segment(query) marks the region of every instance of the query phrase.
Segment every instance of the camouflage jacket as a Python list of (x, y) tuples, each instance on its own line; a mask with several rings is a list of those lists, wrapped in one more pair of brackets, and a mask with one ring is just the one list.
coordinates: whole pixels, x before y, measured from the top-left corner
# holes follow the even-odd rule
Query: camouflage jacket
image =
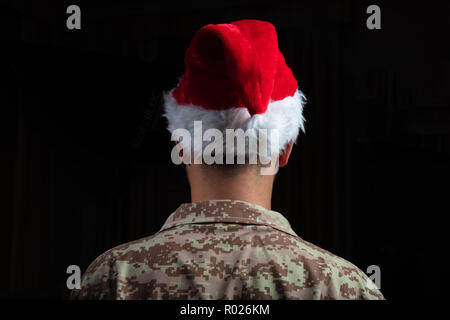
[(80, 299), (384, 299), (380, 292), (366, 275), (351, 263), (301, 239), (291, 228), (289, 223), (281, 214), (247, 202), (232, 200), (218, 200), (184, 204), (171, 214), (159, 232), (154, 235), (113, 248), (98, 257), (88, 268), (82, 278), (81, 289), (72, 291), (72, 297)]

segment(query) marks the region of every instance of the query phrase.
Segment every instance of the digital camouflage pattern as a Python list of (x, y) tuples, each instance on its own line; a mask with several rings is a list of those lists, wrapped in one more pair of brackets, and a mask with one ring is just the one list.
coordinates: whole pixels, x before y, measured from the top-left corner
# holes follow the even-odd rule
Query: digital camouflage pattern
[(243, 201), (229, 200), (218, 200), (183, 204), (169, 217), (159, 232), (152, 236), (121, 245), (102, 254), (89, 266), (82, 279), (81, 290), (73, 290), (73, 298), (82, 299), (384, 299), (381, 293), (364, 273), (351, 263), (301, 239), (291, 228), (289, 222), (279, 213)]

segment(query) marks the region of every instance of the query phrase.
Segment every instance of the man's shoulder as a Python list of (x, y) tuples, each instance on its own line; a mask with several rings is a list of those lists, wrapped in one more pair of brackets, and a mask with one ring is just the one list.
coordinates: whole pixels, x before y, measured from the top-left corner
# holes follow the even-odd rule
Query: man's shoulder
[(136, 263), (140, 260), (144, 260), (148, 255), (148, 251), (158, 247), (159, 246), (163, 246), (162, 242), (158, 241), (158, 234), (153, 235), (141, 238), (118, 245), (106, 251), (98, 256), (91, 264), (88, 268), (86, 272), (94, 271), (92, 269), (98, 268), (99, 265), (106, 264), (112, 267), (118, 263), (125, 262)]
[(384, 297), (374, 284), (363, 271), (351, 262), (320, 247), (302, 239), (296, 237), (297, 259), (301, 262), (306, 273), (306, 282), (310, 282), (313, 285), (322, 288), (321, 293), (323, 299), (331, 298), (332, 299), (384, 299)]
[(139, 263), (148, 264), (152, 263), (149, 259), (157, 257), (169, 256), (176, 251), (181, 250), (192, 234), (198, 235), (199, 231), (195, 230), (192, 226), (186, 225), (180, 225), (173, 228), (167, 229), (149, 236), (118, 245), (106, 251), (97, 257), (91, 264), (85, 272), (90, 274), (103, 265), (107, 265), (111, 268), (118, 268), (124, 270), (123, 266), (127, 264), (137, 264)]
[(88, 267), (83, 275), (81, 283), (81, 290), (75, 290), (72, 294), (72, 298), (79, 299), (117, 299), (114, 295), (117, 291), (117, 284), (121, 273), (126, 273), (128, 269), (139, 263), (146, 260), (148, 256), (148, 251), (153, 247), (158, 245), (154, 235), (132, 241), (118, 245), (106, 251), (98, 256)]

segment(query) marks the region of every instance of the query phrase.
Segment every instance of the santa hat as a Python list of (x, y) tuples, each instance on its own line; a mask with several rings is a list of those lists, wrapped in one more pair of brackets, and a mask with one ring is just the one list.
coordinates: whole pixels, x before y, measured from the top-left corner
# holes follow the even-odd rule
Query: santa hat
[[(177, 87), (165, 94), (164, 99), (165, 116), (168, 120), (168, 129), (173, 135), (176, 129), (186, 129), (193, 133), (194, 121), (201, 120), (203, 131), (214, 127), (225, 133), (225, 129), (277, 129), (279, 140), (276, 144), (280, 147), (276, 152), (282, 151), (289, 142), (296, 140), (300, 129), (304, 131), (303, 105), (306, 98), (298, 88), (297, 82), (278, 47), (278, 40), (274, 26), (268, 22), (256, 20), (242, 20), (225, 24), (209, 24), (197, 31), (185, 55), (186, 70)], [(274, 141), (268, 141), (269, 146)]]

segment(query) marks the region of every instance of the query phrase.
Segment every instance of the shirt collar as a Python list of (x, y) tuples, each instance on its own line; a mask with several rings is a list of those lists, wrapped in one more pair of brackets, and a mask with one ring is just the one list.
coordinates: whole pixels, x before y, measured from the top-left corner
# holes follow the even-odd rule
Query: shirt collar
[(264, 207), (239, 200), (210, 200), (198, 202), (181, 204), (168, 218), (159, 232), (180, 225), (206, 223), (233, 223), (269, 226), (280, 231), (287, 233), (296, 237), (299, 237), (292, 229), (287, 219), (281, 213), (274, 211), (265, 209)]

